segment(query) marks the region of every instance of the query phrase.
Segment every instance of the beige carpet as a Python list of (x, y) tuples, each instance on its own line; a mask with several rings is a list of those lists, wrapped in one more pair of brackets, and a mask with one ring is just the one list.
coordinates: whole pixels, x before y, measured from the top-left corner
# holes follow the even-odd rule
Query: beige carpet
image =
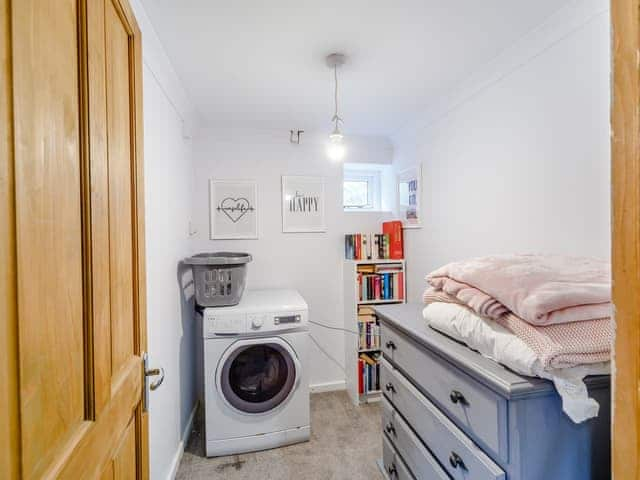
[(203, 439), (197, 421), (177, 473), (177, 479), (274, 480), (293, 479), (316, 480), (377, 480), (382, 478), (375, 462), (381, 455), (381, 425), (379, 404), (356, 407), (352, 404), (345, 391), (311, 395), (311, 422), (312, 436), (309, 442), (260, 452), (206, 459), (203, 455)]

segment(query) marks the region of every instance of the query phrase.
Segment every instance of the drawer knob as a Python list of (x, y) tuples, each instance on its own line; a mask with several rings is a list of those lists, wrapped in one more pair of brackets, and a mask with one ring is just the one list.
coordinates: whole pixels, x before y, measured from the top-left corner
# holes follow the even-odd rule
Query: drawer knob
[(393, 477), (397, 477), (397, 470), (394, 462), (387, 467), (387, 471), (390, 477), (393, 476)]
[(385, 429), (388, 434), (393, 434), (395, 438), (396, 435), (397, 437), (395, 428), (391, 422), (390, 422), (386, 425)]
[(385, 385), (385, 388), (387, 392), (391, 392), (395, 393), (395, 389), (392, 383), (390, 382)]
[(452, 451), (449, 457), (449, 462), (454, 469), (460, 468), (466, 470), (466, 466), (463, 461), (461, 457), (456, 453)]
[(394, 342), (392, 341), (387, 341), (386, 344), (386, 348), (390, 349), (391, 350), (395, 350), (397, 348)]
[(450, 399), (452, 403), (457, 404), (459, 403), (463, 405), (467, 405), (468, 403), (466, 399), (462, 393), (456, 390), (452, 390), (450, 394)]

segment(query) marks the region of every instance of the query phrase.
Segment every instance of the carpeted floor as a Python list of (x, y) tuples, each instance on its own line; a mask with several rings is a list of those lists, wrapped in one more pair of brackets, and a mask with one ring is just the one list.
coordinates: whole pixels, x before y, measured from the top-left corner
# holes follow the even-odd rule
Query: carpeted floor
[(177, 479), (272, 480), (298, 479), (311, 480), (377, 480), (382, 478), (375, 462), (381, 455), (380, 404), (374, 404), (355, 407), (344, 391), (311, 395), (311, 422), (312, 436), (309, 442), (260, 452), (206, 459), (203, 454), (203, 440), (197, 421), (178, 470)]

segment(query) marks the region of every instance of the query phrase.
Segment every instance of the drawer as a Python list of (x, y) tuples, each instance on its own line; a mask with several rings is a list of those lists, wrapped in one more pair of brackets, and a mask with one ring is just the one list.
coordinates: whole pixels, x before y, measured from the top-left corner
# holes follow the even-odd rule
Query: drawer
[(383, 403), (383, 428), (391, 442), (400, 454), (415, 477), (420, 479), (449, 480), (449, 475), (445, 472), (432, 455), (425, 447), (408, 425), (394, 409), (388, 401), (384, 398)]
[(394, 480), (414, 480), (414, 476), (410, 472), (408, 468), (400, 456), (386, 437), (383, 434), (383, 472), (387, 479)]
[(384, 396), (390, 400), (394, 408), (400, 413), (422, 441), (451, 477), (461, 480), (503, 480), (505, 476), (504, 471), (495, 463), (442, 412), (413, 386), (400, 372), (383, 359), (381, 370), (381, 377), (385, 386)]
[(465, 431), (476, 441), (504, 461), (508, 461), (507, 424), (507, 401), (503, 398), (462, 371), (447, 363), (441, 358), (419, 346), (406, 336), (384, 325), (381, 338), (384, 356), (408, 375), (438, 407), (444, 411)]

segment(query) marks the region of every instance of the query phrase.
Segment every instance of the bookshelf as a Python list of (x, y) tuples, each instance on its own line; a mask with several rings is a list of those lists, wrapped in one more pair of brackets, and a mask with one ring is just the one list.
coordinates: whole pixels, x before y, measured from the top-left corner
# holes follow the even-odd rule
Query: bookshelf
[[(361, 381), (359, 362), (362, 354), (375, 363), (380, 354), (379, 323), (373, 312), (374, 305), (401, 303), (406, 302), (406, 276), (404, 260), (384, 259), (375, 259), (371, 260), (345, 260), (343, 273), (344, 289), (345, 366), (347, 391), (354, 404), (358, 405), (381, 400), (381, 391), (375, 377), (380, 368), (371, 365), (373, 372)], [(374, 298), (364, 298), (362, 294), (367, 295)], [(361, 383), (364, 391), (360, 392)], [(363, 283), (367, 285), (363, 291)], [(375, 280), (376, 275), (381, 279)]]

